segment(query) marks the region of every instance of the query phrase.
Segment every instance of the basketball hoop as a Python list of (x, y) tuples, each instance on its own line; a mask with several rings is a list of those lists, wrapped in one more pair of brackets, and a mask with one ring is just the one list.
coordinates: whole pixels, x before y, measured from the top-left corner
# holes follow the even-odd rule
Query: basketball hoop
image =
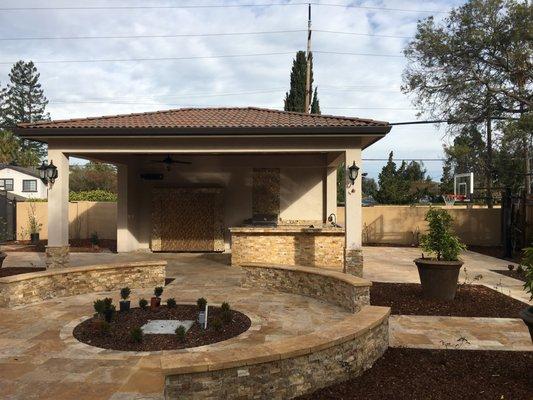
[(458, 196), (453, 194), (444, 194), (442, 196), (445, 203), (445, 205), (450, 207), (454, 205), (456, 200)]

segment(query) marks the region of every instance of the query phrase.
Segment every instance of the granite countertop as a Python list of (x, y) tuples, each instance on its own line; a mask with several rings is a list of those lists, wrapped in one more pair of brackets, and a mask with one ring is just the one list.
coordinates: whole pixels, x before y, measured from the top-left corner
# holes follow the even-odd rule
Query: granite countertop
[(277, 226), (266, 226), (246, 225), (229, 228), (230, 232), (235, 233), (278, 233), (318, 233), (344, 233), (344, 227), (335, 227), (329, 224), (300, 225), (292, 224), (281, 224)]

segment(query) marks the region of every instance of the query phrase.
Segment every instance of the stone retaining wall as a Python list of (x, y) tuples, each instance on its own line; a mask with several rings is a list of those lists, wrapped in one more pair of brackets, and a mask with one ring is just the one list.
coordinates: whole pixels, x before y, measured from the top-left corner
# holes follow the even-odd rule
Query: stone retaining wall
[(57, 269), (11, 276), (0, 278), (0, 307), (10, 307), (34, 303), (48, 299), (104, 291), (118, 290), (123, 287), (140, 288), (160, 286), (164, 286), (166, 261), (156, 261), (154, 262), (137, 262), (121, 264), (98, 265), (61, 269)]
[(237, 351), (215, 351), (208, 353), (191, 353), (162, 357), (162, 367), (166, 375), (165, 386), (165, 398), (169, 400), (204, 399), (259, 399), (280, 400), (290, 399), (357, 376), (370, 367), (384, 353), (388, 346), (388, 308), (367, 306), (358, 313), (350, 316), (344, 320), (311, 334), (280, 341), (250, 347), (239, 354)]
[(246, 271), (242, 283), (243, 287), (259, 288), (287, 292), (312, 297), (341, 307), (352, 313), (358, 312), (364, 306), (370, 304), (369, 291), (371, 282), (362, 279), (351, 275), (338, 272), (315, 268), (262, 264), (246, 264), (241, 267)]

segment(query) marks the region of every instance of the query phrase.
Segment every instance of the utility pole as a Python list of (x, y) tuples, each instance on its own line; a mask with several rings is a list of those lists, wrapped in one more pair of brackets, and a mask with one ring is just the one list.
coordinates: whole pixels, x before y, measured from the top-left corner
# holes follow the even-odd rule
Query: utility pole
[(308, 7), (308, 30), (307, 39), (306, 70), (306, 79), (305, 102), (305, 113), (310, 113), (311, 95), (311, 36), (312, 32), (311, 27), (311, 5), (309, 2)]

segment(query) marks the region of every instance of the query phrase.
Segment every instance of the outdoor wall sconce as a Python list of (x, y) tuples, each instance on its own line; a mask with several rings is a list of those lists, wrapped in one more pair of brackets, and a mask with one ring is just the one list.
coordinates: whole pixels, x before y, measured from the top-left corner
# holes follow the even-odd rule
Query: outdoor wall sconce
[(58, 174), (57, 167), (53, 164), (52, 160), (49, 165), (46, 161), (43, 161), (40, 167), (36, 168), (39, 170), (39, 176), (42, 181), (45, 185), (49, 183), (53, 184), (57, 178)]
[(349, 176), (348, 174), (349, 180), (350, 180), (352, 185), (354, 185), (355, 181), (357, 178), (359, 173), (359, 169), (360, 169), (357, 165), (356, 167), (355, 160), (352, 165), (353, 166), (348, 167)]

